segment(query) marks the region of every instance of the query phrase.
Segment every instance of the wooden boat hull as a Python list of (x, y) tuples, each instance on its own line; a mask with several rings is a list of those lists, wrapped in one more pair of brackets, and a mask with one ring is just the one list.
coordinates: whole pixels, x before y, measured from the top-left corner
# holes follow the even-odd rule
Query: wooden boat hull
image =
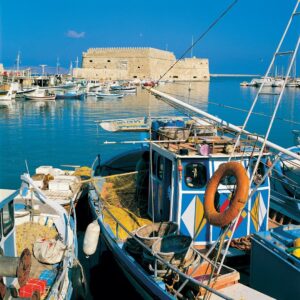
[(25, 95), (25, 98), (29, 100), (38, 101), (54, 101), (56, 99), (56, 95), (51, 96), (39, 97), (40, 96)]

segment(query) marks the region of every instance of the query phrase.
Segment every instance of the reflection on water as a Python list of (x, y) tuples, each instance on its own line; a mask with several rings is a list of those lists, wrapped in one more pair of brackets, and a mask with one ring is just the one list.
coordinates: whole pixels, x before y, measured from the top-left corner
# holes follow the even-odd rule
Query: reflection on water
[[(139, 133), (118, 133), (112, 134), (101, 130), (95, 121), (104, 119), (143, 116), (151, 114), (151, 116), (172, 115), (179, 114), (174, 109), (138, 87), (137, 94), (131, 94), (119, 99), (98, 99), (94, 97), (88, 97), (83, 100), (62, 100), (41, 102), (18, 100), (8, 103), (0, 104), (0, 188), (18, 188), (20, 174), (25, 171), (25, 160), (27, 160), (31, 173), (39, 165), (53, 165), (58, 166), (63, 164), (84, 165), (90, 165), (97, 154), (100, 152), (103, 160), (134, 145), (103, 145), (104, 141), (140, 140)], [(239, 78), (212, 78), (211, 82), (185, 83), (168, 84), (160, 86), (159, 89), (186, 101), (193, 105), (220, 117), (237, 125), (242, 125), (249, 108), (257, 92), (257, 88), (240, 88), (239, 83), (243, 80)], [(299, 122), (300, 89), (288, 89), (278, 113), (279, 117)], [(286, 147), (292, 145), (293, 141), (291, 129), (300, 129), (298, 124), (276, 120), (270, 139)], [(263, 133), (270, 119), (262, 116), (255, 116), (250, 125), (253, 132)], [(263, 99), (256, 110), (270, 116), (276, 101)], [(237, 107), (245, 111), (229, 109), (225, 106)]]

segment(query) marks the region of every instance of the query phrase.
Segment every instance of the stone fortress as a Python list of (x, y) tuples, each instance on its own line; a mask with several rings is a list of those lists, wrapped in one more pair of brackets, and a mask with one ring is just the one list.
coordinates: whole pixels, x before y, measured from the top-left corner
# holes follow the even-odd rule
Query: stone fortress
[[(91, 48), (82, 54), (82, 68), (77, 68), (73, 69), (73, 76), (77, 78), (82, 78), (92, 80), (143, 80), (157, 80), (175, 63), (176, 59), (175, 55), (171, 52), (147, 47), (146, 48), (140, 47), (136, 48), (130, 47), (114, 48)], [(208, 59), (202, 59), (193, 57), (181, 60), (161, 79), (172, 81), (209, 81), (210, 76)]]

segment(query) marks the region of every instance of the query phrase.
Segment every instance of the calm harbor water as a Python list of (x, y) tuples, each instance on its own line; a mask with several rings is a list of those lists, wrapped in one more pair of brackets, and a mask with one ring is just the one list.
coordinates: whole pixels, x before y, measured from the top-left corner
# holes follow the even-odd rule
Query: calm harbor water
[[(101, 100), (94, 97), (88, 97), (84, 100), (58, 100), (54, 102), (39, 102), (18, 100), (8, 105), (0, 102), (0, 188), (18, 188), (20, 184), (20, 174), (26, 170), (25, 161), (27, 161), (30, 173), (34, 173), (35, 168), (41, 165), (53, 165), (57, 167), (64, 165), (91, 165), (96, 155), (100, 153), (103, 161), (115, 154), (135, 145), (113, 144), (104, 144), (105, 141), (115, 142), (140, 140), (140, 135), (136, 133), (111, 133), (103, 131), (95, 121), (113, 118), (122, 118), (149, 115), (154, 116), (179, 114), (173, 108), (152, 96), (146, 91), (139, 88), (136, 95), (128, 95), (122, 99), (116, 100)], [(242, 125), (247, 112), (257, 92), (256, 88), (242, 88), (239, 84), (244, 78), (212, 78), (210, 82), (193, 83), (189, 92), (189, 84), (178, 83), (162, 85), (159, 89), (185, 100), (191, 104), (228, 121), (236, 125)], [(90, 283), (91, 295), (88, 299), (99, 299), (105, 295), (111, 299), (117, 299), (125, 296), (130, 299), (139, 299), (139, 297), (118, 269), (110, 254), (106, 252), (102, 255), (101, 264), (97, 266), (99, 254), (87, 259), (81, 251), (79, 257), (84, 266), (88, 270), (87, 277)], [(300, 89), (291, 88), (286, 90), (285, 96), (278, 112), (278, 117), (271, 133), (270, 140), (286, 147), (293, 145), (292, 129), (300, 130)], [(264, 133), (270, 118), (256, 114), (248, 129), (259, 134)], [(275, 100), (264, 98), (255, 112), (270, 115), (274, 107)], [(85, 224), (79, 220), (86, 219), (79, 216), (78, 239), (81, 246)], [(112, 277), (118, 284), (118, 291), (113, 291), (105, 287), (110, 286)], [(80, 209), (81, 213), (85, 214), (84, 210)], [(291, 120), (289, 122), (281, 119)]]
[[(42, 165), (53, 165), (57, 167), (64, 165), (90, 165), (96, 155), (100, 153), (103, 159), (132, 146), (118, 144), (105, 146), (104, 141), (140, 140), (139, 134), (126, 134), (118, 133), (112, 134), (101, 130), (95, 121), (105, 119), (144, 116), (150, 113), (153, 116), (179, 114), (173, 108), (151, 96), (146, 91), (139, 88), (136, 95), (129, 95), (119, 100), (99, 100), (94, 97), (89, 97), (82, 101), (78, 100), (58, 100), (54, 102), (39, 102), (18, 100), (8, 105), (0, 103), (0, 188), (18, 188), (20, 183), (19, 175), (26, 170), (25, 159), (32, 174), (36, 167)], [(246, 115), (244, 110), (248, 110), (257, 92), (257, 88), (246, 88), (239, 85), (243, 78), (212, 78), (210, 82), (192, 83), (190, 93), (188, 89), (188, 84), (179, 83), (160, 86), (159, 89), (184, 98), (190, 103), (237, 125), (242, 125)], [(278, 112), (278, 118), (275, 122), (271, 133), (270, 140), (286, 147), (293, 145), (292, 129), (300, 129), (300, 89), (294, 88), (288, 88)], [(258, 134), (264, 133), (270, 118), (256, 114), (249, 129)], [(267, 97), (261, 101), (255, 112), (270, 115), (274, 107), (274, 100)], [(293, 122), (287, 122), (281, 119), (291, 120)], [(238, 110), (229, 107), (239, 108)]]

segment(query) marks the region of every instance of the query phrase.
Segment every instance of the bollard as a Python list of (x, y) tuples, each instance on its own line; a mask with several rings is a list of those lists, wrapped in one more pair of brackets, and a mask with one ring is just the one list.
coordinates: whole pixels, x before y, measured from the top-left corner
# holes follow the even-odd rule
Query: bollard
[(22, 252), (20, 257), (16, 257), (0, 256), (0, 276), (3, 277), (17, 277), (18, 279), (19, 285), (20, 287), (24, 286), (27, 282), (29, 278), (29, 275), (31, 267), (31, 255), (30, 250), (26, 248)]

